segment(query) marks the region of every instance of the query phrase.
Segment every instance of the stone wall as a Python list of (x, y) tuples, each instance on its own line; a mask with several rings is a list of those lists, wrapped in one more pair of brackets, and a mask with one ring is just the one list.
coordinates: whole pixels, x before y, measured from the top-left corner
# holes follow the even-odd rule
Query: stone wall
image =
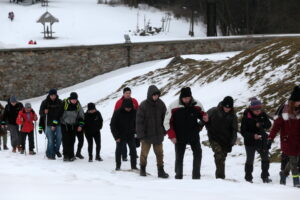
[(5, 100), (12, 94), (16, 95), (20, 99), (35, 97), (45, 94), (51, 88), (64, 88), (89, 79), (95, 76), (123, 67), (127, 66), (129, 61), (128, 57), (128, 48), (130, 48), (130, 63), (135, 64), (148, 61), (172, 57), (176, 55), (189, 54), (200, 54), (231, 51), (240, 51), (248, 49), (268, 40), (276, 37), (262, 37), (236, 37), (209, 39), (178, 41), (148, 42), (140, 43), (132, 43), (129, 47), (124, 44), (103, 45), (91, 46), (81, 46), (46, 48), (16, 49), (0, 50), (0, 99)]

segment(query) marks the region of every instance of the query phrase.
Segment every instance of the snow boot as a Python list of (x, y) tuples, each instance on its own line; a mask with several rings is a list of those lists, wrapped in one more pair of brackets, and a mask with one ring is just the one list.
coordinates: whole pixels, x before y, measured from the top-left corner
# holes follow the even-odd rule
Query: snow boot
[(283, 171), (281, 171), (280, 174), (280, 184), (282, 185), (286, 185), (286, 180), (287, 176), (285, 175)]
[(146, 166), (140, 166), (140, 176), (147, 176), (146, 171)]
[(265, 183), (271, 183), (273, 181), (268, 177), (264, 178), (262, 178), (264, 184)]
[(167, 178), (170, 176), (164, 171), (164, 167), (163, 166), (159, 166), (158, 169), (158, 177), (161, 178)]
[(293, 179), (294, 188), (295, 187), (300, 188), (299, 175), (298, 176), (294, 176)]

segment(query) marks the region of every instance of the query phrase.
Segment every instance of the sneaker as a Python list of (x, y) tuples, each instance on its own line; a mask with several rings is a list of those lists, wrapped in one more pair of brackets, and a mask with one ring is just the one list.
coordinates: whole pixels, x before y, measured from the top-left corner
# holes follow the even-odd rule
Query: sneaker
[(56, 152), (56, 156), (59, 158), (63, 157), (61, 156), (63, 155), (59, 152)]

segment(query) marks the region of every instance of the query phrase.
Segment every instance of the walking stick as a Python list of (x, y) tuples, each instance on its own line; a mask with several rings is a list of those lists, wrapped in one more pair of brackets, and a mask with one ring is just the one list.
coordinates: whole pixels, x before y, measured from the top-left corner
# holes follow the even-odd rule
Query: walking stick
[(48, 119), (47, 115), (48, 116), (46, 113), (45, 120), (45, 140), (44, 147), (45, 151), (44, 158), (46, 158), (46, 153), (47, 149), (46, 147), (47, 143), (46, 145), (47, 141), (47, 134), (46, 136), (47, 130), (47, 117)]
[(36, 122), (34, 122), (34, 132), (36, 143), (36, 150), (38, 154), (38, 144), (37, 135), (36, 126)]

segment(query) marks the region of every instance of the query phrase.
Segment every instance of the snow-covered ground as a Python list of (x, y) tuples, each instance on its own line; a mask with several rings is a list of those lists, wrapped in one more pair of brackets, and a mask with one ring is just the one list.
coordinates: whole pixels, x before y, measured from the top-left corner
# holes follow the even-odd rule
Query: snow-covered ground
[[(268, 199), (277, 200), (287, 199), (292, 200), (299, 200), (300, 190), (292, 187), (292, 181), (289, 177), (287, 186), (279, 186), (279, 164), (271, 164), (270, 173), (274, 183), (268, 184), (262, 184), (260, 177), (260, 167), (259, 158), (256, 159), (254, 173), (254, 184), (246, 183), (243, 178), (244, 174), (245, 151), (243, 146), (235, 146), (227, 158), (226, 167), (226, 174), (227, 180), (215, 180), (214, 175), (215, 168), (213, 154), (211, 149), (203, 145), (203, 155), (201, 172), (202, 176), (201, 180), (191, 180), (192, 164), (192, 153), (189, 148), (186, 152), (184, 170), (184, 180), (174, 180), (174, 163), (175, 159), (174, 146), (167, 138), (164, 142), (165, 169), (170, 175), (169, 180), (157, 179), (155, 156), (151, 149), (148, 161), (147, 171), (153, 176), (142, 177), (132, 172), (114, 172), (115, 165), (114, 156), (115, 144), (110, 132), (109, 124), (116, 99), (100, 100), (115, 92), (125, 81), (163, 67), (169, 63), (170, 59), (144, 63), (121, 69), (99, 76), (87, 81), (59, 91), (60, 98), (66, 98), (72, 90), (79, 93), (79, 99), (84, 106), (89, 102), (100, 102), (97, 106), (104, 118), (104, 127), (102, 131), (102, 146), (101, 155), (105, 161), (89, 163), (86, 158), (70, 163), (65, 163), (60, 159), (49, 161), (44, 156), (46, 140), (44, 135), (38, 135), (39, 151), (36, 156), (26, 156), (6, 151), (0, 151), (0, 187), (1, 199), (8, 200), (22, 199), (27, 200), (46, 200), (61, 199), (66, 200), (101, 199), (198, 199), (213, 200), (217, 199), (240, 200), (264, 200)], [(245, 81), (237, 78), (222, 82), (214, 82), (200, 87), (195, 85), (192, 89), (193, 96), (201, 101), (206, 109), (216, 105), (227, 95), (231, 95), (235, 98), (247, 99), (250, 94), (241, 95), (247, 88)], [(185, 58), (204, 59), (212, 59), (216, 60), (234, 56), (239, 52), (232, 52), (223, 54), (196, 55), (184, 56)], [(141, 86), (132, 87), (132, 95), (140, 101), (145, 99), (149, 83)], [(162, 97), (167, 106), (178, 97), (173, 95), (177, 91), (172, 91)], [(37, 111), (43, 97), (26, 100), (32, 102), (34, 109)], [(200, 133), (202, 141), (207, 140), (206, 130)], [(126, 169), (130, 168), (129, 162), (123, 162), (121, 168)], [(87, 158), (87, 145), (86, 140), (83, 150), (83, 155)]]
[[(49, 3), (48, 11), (57, 18), (60, 22), (53, 25), (54, 36), (58, 38), (54, 40), (44, 40), (41, 33), (43, 29), (42, 25), (36, 22), (42, 14), (46, 12), (46, 8), (42, 7), (40, 3), (33, 5), (25, 6), (9, 3), (9, 0), (0, 0), (0, 48), (38, 47), (53, 46), (82, 45), (108, 44), (115, 43), (124, 43), (124, 34), (130, 34), (132, 42), (144, 41), (181, 39), (190, 38), (188, 35), (189, 27), (189, 22), (185, 20), (172, 17), (169, 32), (161, 33), (159, 35), (143, 37), (134, 36), (128, 30), (136, 31), (137, 23), (137, 14), (139, 11), (139, 28), (144, 28), (144, 16), (149, 21), (153, 27), (161, 27), (162, 23), (161, 20), (167, 13), (151, 7), (144, 7), (140, 9), (131, 8), (124, 6), (118, 6), (114, 7), (103, 4), (97, 4), (97, 0), (51, 0)], [(202, 23), (195, 26), (195, 37), (205, 37), (206, 31), (205, 27)], [(8, 18), (8, 13), (12, 11), (16, 14), (13, 23)], [(37, 40), (37, 45), (28, 45), (28, 40)]]

